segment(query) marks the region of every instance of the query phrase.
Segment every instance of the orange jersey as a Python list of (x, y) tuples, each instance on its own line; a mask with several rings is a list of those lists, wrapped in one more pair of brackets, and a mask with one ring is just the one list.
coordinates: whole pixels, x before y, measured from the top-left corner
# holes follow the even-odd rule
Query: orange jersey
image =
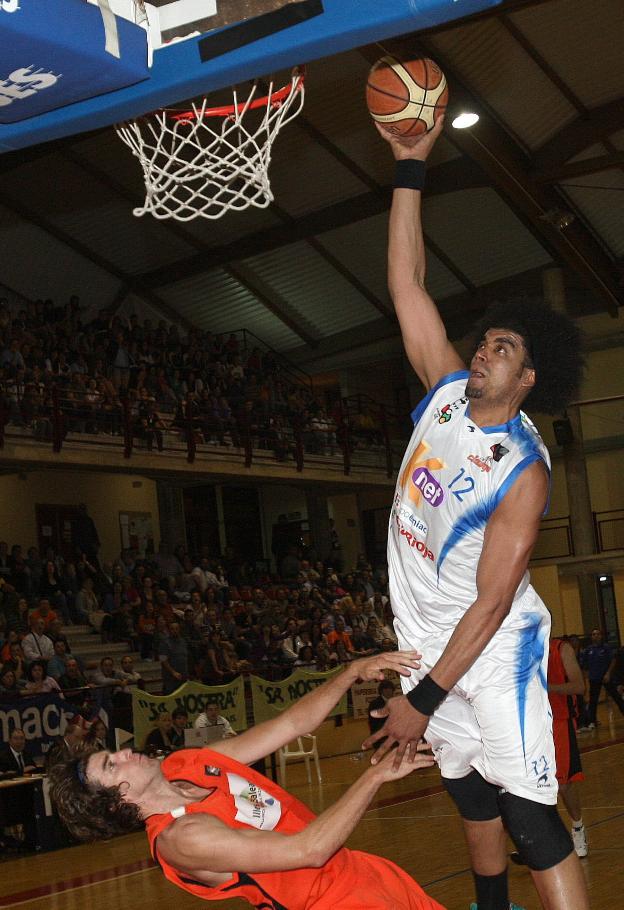
[[(547, 680), (549, 684), (562, 684), (568, 682), (568, 678), (566, 674), (564, 665), (561, 656), (561, 648), (563, 641), (557, 638), (552, 638), (549, 643), (549, 652)], [(574, 715), (571, 696), (563, 694), (549, 692), (548, 696), (551, 706), (554, 720), (564, 720)]]
[[(195, 880), (186, 873), (179, 872), (157, 855), (157, 836), (175, 820), (171, 813), (150, 816), (145, 823), (152, 854), (169, 880), (185, 890), (205, 900), (244, 899), (259, 910), (360, 910), (367, 908), (391, 910), (445, 910), (436, 902), (427, 896), (412, 878), (395, 864), (379, 857), (341, 847), (322, 868), (305, 868), (281, 872), (254, 873), (234, 872), (229, 880), (213, 888)], [(267, 778), (233, 759), (207, 749), (187, 749), (172, 754), (162, 762), (162, 772), (169, 781), (184, 780), (206, 789), (215, 788), (202, 801), (185, 806), (186, 813), (208, 813), (233, 829), (257, 828), (292, 835), (302, 830), (316, 817), (306, 806)]]

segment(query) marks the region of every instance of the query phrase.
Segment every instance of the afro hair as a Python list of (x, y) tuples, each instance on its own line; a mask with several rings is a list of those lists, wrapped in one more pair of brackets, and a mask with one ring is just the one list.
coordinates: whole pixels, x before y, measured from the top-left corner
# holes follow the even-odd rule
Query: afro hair
[(506, 328), (522, 335), (531, 365), (536, 371), (535, 385), (523, 403), (523, 409), (549, 414), (560, 413), (578, 396), (585, 365), (582, 332), (568, 315), (554, 310), (541, 299), (531, 298), (517, 298), (494, 303), (490, 306), (476, 328), (475, 344), (493, 327)]

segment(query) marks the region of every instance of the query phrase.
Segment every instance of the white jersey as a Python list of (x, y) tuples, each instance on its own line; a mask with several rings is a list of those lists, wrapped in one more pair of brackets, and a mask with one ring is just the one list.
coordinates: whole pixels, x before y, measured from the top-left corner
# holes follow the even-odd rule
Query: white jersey
[[(535, 461), (542, 461), (550, 473), (549, 455), (534, 425), (522, 412), (506, 424), (480, 428), (470, 418), (470, 410), (465, 388), (469, 373), (460, 370), (445, 377), (426, 395), (413, 412), (414, 430), (401, 466), (389, 523), (388, 552), (391, 597), (397, 631), (403, 641), (417, 641), (428, 635), (450, 634), (477, 596), (476, 577), (487, 521), (522, 472)], [(509, 615), (503, 624), (521, 628), (525, 623), (522, 610), (514, 608), (530, 586), (528, 571), (519, 586)]]

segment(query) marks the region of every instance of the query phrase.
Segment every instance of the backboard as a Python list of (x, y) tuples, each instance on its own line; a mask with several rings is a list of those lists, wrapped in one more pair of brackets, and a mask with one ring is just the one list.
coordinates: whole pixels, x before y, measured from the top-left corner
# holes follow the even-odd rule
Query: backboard
[[(156, 10), (162, 46), (155, 49), (148, 77), (137, 83), (65, 105), (13, 123), (0, 124), (0, 151), (13, 150), (98, 128), (254, 78), (267, 75), (386, 38), (419, 31), (499, 5), (501, 0), (322, 0), (144, 0), (137, 5), (145, 11)], [(2, 73), (4, 50), (11, 40), (9, 26), (11, 17), (19, 16), (21, 8), (43, 8), (36, 0), (20, 0), (20, 4), (0, 3), (0, 92), (9, 73)], [(103, 22), (121, 4), (135, 11), (135, 0), (99, 0)], [(38, 68), (38, 62), (24, 57), (24, 67)]]

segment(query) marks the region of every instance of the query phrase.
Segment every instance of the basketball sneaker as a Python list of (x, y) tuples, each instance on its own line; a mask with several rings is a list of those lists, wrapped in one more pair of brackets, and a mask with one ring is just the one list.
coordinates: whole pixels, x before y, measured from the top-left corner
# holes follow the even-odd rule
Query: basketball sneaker
[(571, 829), (571, 833), (576, 854), (581, 858), (587, 857), (588, 853), (588, 847), (585, 827), (583, 825), (578, 828), (574, 827)]

